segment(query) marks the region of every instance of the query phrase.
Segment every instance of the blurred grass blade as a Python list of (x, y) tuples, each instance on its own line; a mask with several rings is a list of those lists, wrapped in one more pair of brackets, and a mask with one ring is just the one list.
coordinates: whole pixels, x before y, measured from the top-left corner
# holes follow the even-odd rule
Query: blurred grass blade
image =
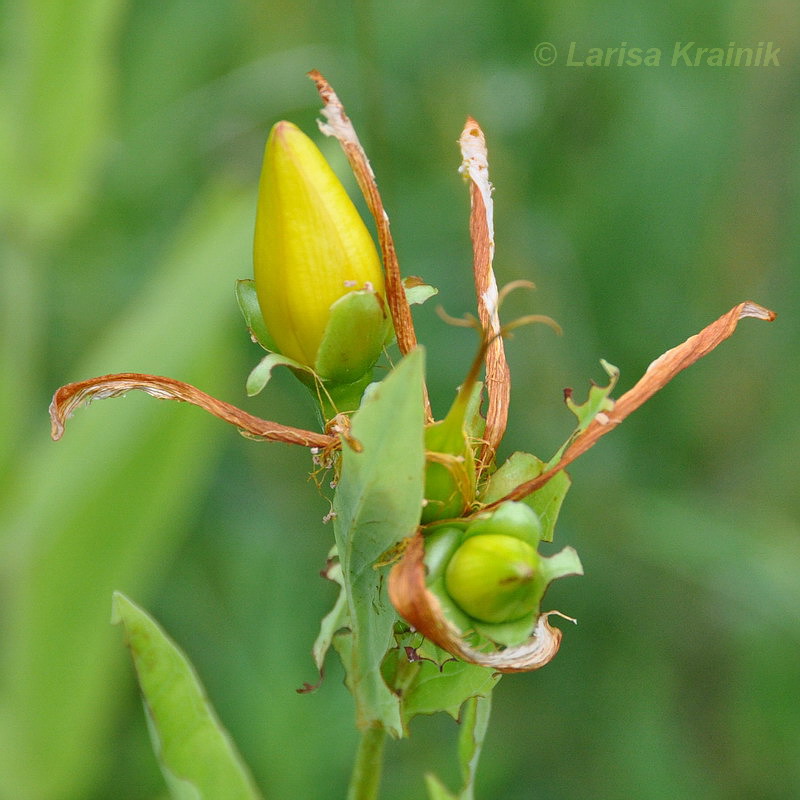
[(0, 419), (22, 421), (0, 426), (0, 469), (25, 440), (29, 410), (36, 401), (37, 369), (53, 330), (41, 322), (41, 304), (48, 291), (44, 255), (94, 198), (92, 188), (107, 153), (108, 131), (117, 76), (111, 66), (120, 23), (127, 3), (123, 0), (88, 0), (79, 7), (71, 0), (29, 0), (23, 3), (3, 3), (0, 9), (0, 193), (0, 216), (3, 232), (0, 248), (0, 367), (3, 377), (0, 387)]
[(0, 105), (5, 122), (0, 128), (0, 209), (6, 210), (17, 224), (9, 227), (34, 241), (54, 238), (80, 208), (91, 199), (90, 188), (105, 153), (114, 85), (113, 59), (118, 28), (127, 4), (121, 0), (86, 0), (78, 11), (71, 0), (32, 0), (4, 5), (3, 21), (8, 28), (7, 68)]
[(218, 719), (190, 662), (153, 619), (120, 592), (114, 592), (112, 608), (112, 623), (124, 625), (126, 642), (130, 649), (144, 698), (146, 714), (154, 748), (172, 796), (178, 800), (257, 800), (260, 796), (247, 769), (241, 760), (232, 741)]
[[(107, 626), (107, 599), (115, 587), (147, 596), (188, 529), (185, 524), (214, 465), (214, 452), (223, 436), (235, 436), (226, 426), (193, 409), (132, 396), (123, 402), (99, 405), (74, 420), (73, 434), (55, 445), (50, 439), (45, 419), (46, 395), (40, 401), (41, 424), (9, 479), (0, 507), (0, 580), (4, 594), (0, 625), (0, 713), (7, 722), (0, 727), (0, 796), (21, 800), (52, 800), (85, 796), (105, 764), (97, 757), (119, 703), (118, 686), (124, 674), (119, 648)], [(235, 314), (229, 288), (249, 250), (252, 198), (212, 187), (202, 194), (177, 232), (163, 263), (156, 266), (151, 282), (69, 373), (77, 377), (108, 372), (111, 366), (143, 367), (181, 376), (220, 394), (230, 377), (227, 323)], [(184, 310), (190, 308), (199, 322), (188, 327)]]

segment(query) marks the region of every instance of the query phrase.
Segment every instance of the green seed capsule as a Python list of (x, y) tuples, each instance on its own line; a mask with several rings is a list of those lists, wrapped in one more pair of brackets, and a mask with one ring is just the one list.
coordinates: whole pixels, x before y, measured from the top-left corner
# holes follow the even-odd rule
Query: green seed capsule
[(513, 536), (495, 534), (470, 537), (459, 547), (450, 560), (445, 573), (445, 585), (448, 593), (463, 611), (477, 620), (490, 623), (509, 622), (531, 613), (539, 604), (544, 588), (540, 573), (540, 556), (530, 544)]

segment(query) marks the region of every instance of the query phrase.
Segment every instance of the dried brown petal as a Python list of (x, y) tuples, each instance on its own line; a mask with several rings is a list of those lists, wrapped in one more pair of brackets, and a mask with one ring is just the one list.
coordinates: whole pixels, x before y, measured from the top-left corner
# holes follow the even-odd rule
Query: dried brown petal
[(613, 429), (681, 371), (713, 350), (733, 333), (741, 319), (748, 317), (772, 322), (776, 317), (776, 313), (750, 301), (739, 304), (695, 335), (676, 347), (669, 350), (650, 364), (643, 377), (627, 392), (614, 402), (613, 409), (597, 415), (587, 427), (573, 440), (556, 465), (535, 478), (518, 486), (511, 493), (488, 506), (493, 507), (509, 499), (520, 500), (543, 485), (575, 459), (589, 449), (604, 435)]
[(155, 398), (187, 402), (200, 407), (217, 417), (236, 426), (244, 433), (251, 437), (311, 447), (327, 448), (339, 442), (336, 437), (304, 430), (261, 419), (223, 401), (217, 399), (186, 383), (165, 377), (134, 373), (121, 373), (98, 377), (60, 387), (56, 392), (50, 405), (51, 435), (54, 440), (60, 439), (64, 432), (66, 421), (77, 408), (94, 400), (120, 396), (131, 390), (141, 390)]
[(481, 464), (487, 464), (492, 460), (506, 429), (510, 394), (510, 372), (505, 356), (498, 311), (499, 298), (497, 285), (493, 269), (494, 241), (492, 187), (489, 180), (488, 157), (484, 134), (476, 121), (469, 116), (459, 140), (463, 160), (461, 171), (469, 177), (471, 206), (470, 232), (473, 248), (473, 269), (479, 317), (483, 330), (491, 339), (486, 356), (486, 385), (488, 400), (484, 440), (478, 459)]
[(384, 265), (387, 298), (390, 308), (400, 351), (405, 354), (411, 351), (417, 343), (410, 310), (402, 284), (397, 256), (390, 230), (389, 219), (382, 202), (374, 174), (365, 152), (339, 98), (323, 76), (315, 69), (307, 74), (315, 83), (324, 104), (322, 112), (326, 122), (319, 121), (320, 130), (327, 136), (332, 136), (338, 140), (345, 153), (376, 224)]
[[(390, 229), (389, 217), (383, 205), (373, 170), (353, 126), (333, 88), (316, 69), (307, 74), (314, 82), (324, 104), (322, 112), (326, 122), (318, 121), (321, 132), (337, 139), (345, 153), (370, 211), (375, 221), (383, 261), (386, 295), (400, 351), (404, 356), (418, 345), (410, 308), (402, 282), (397, 254)], [(433, 421), (427, 388), (423, 386), (426, 417), (428, 421)]]
[(470, 647), (464, 640), (460, 632), (445, 616), (438, 598), (425, 586), (424, 537), (419, 531), (409, 542), (401, 561), (395, 565), (389, 575), (388, 590), (391, 601), (400, 615), (425, 637), (461, 660), (493, 669), (502, 673), (525, 672), (537, 669), (549, 663), (558, 652), (562, 635), (561, 631), (549, 624), (548, 617), (559, 612), (548, 612), (540, 615), (532, 635), (524, 644), (493, 652), (483, 652)]

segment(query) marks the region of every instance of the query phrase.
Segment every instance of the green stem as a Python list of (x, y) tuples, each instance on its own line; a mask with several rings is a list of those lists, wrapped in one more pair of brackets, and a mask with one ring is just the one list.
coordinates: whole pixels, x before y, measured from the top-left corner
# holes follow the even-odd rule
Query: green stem
[(368, 728), (362, 732), (346, 800), (376, 800), (380, 783), (382, 766), (383, 753), (386, 735), (385, 729), (381, 726)]

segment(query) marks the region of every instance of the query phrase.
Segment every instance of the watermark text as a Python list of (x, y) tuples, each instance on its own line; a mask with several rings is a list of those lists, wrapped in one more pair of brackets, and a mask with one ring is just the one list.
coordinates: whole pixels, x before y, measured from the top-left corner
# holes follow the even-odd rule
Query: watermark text
[(742, 44), (732, 41), (725, 46), (701, 46), (697, 41), (677, 41), (669, 48), (635, 46), (624, 40), (614, 47), (587, 47), (576, 41), (571, 41), (563, 51), (563, 55), (552, 42), (540, 42), (534, 49), (534, 59), (539, 66), (550, 66), (558, 64), (568, 67), (720, 67), (738, 68), (757, 67), (777, 67), (781, 65), (781, 48), (771, 41), (764, 41), (748, 44)]

